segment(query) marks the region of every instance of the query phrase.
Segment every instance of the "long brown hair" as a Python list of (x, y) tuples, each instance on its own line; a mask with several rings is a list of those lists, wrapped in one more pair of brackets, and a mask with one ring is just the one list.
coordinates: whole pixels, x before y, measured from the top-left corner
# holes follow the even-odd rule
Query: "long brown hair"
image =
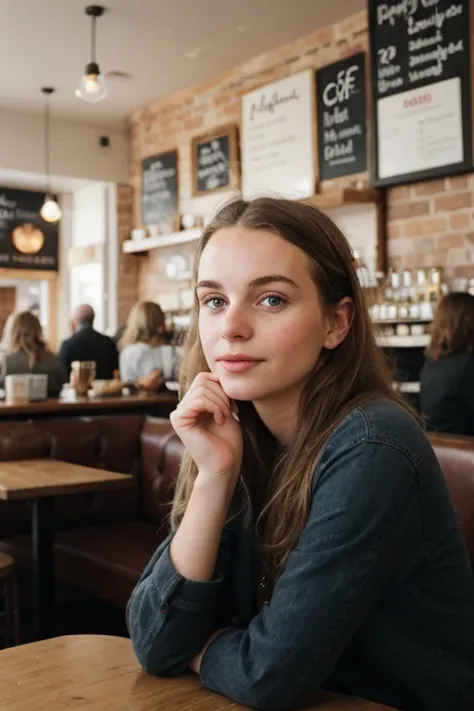
[[(274, 579), (279, 575), (307, 520), (310, 505), (315, 464), (330, 434), (350, 410), (368, 398), (379, 396), (405, 404), (391, 387), (391, 372), (381, 350), (377, 347), (363, 292), (357, 277), (350, 246), (342, 233), (329, 217), (310, 205), (284, 199), (261, 198), (248, 202), (238, 199), (225, 206), (203, 232), (197, 251), (195, 269), (197, 275), (200, 258), (208, 242), (218, 230), (238, 225), (249, 230), (263, 230), (272, 232), (303, 250), (310, 259), (310, 268), (324, 309), (329, 310), (347, 296), (354, 302), (354, 315), (351, 327), (342, 343), (334, 350), (323, 350), (302, 391), (295, 437), (282, 459), (276, 442), (264, 425), (251, 402), (238, 402), (239, 415), (244, 437), (242, 476), (250, 488), (255, 478), (264, 483), (265, 490), (256, 514), (259, 518), (257, 527), (267, 573)], [(181, 371), (181, 393), (186, 390), (199, 372), (209, 371), (200, 341), (198, 325), (198, 303), (196, 298)], [(178, 526), (186, 508), (198, 469), (185, 452), (178, 480), (172, 513), (172, 525)]]
[(148, 301), (141, 301), (134, 305), (129, 315), (124, 333), (119, 342), (119, 349), (122, 350), (125, 346), (139, 342), (154, 346), (159, 345), (163, 343), (163, 336), (165, 329), (165, 317), (161, 308), (157, 303)]
[(28, 356), (28, 361), (30, 369), (34, 367), (44, 356), (48, 352), (49, 352), (43, 337), (42, 327), (37, 317), (29, 311), (25, 311), (17, 314), (14, 319), (11, 332), (11, 349), (13, 353), (21, 351), (25, 352)]
[(474, 296), (466, 292), (453, 292), (443, 298), (437, 307), (431, 329), (431, 339), (430, 344), (426, 350), (426, 355), (433, 360), (438, 360), (444, 357), (458, 353), (465, 353), (474, 354)]

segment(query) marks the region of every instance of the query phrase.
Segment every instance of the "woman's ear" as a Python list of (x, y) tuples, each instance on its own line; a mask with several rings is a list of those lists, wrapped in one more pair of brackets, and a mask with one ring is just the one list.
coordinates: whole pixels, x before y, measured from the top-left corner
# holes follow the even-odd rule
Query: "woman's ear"
[(328, 330), (323, 345), (324, 348), (331, 350), (335, 349), (345, 338), (351, 326), (354, 315), (354, 305), (351, 297), (344, 297), (331, 312), (328, 318)]

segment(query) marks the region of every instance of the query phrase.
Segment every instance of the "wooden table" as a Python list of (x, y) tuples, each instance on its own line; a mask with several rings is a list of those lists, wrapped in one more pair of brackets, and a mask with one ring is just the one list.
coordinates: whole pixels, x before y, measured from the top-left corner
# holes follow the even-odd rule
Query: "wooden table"
[(72, 401), (56, 399), (50, 399), (38, 402), (33, 402), (23, 405), (9, 405), (4, 402), (0, 402), (0, 420), (44, 419), (53, 416), (66, 416), (64, 417), (109, 414), (131, 412), (153, 414), (165, 417), (176, 407), (178, 399), (176, 394), (171, 392), (153, 395), (144, 395), (78, 399)]
[[(197, 676), (192, 674), (166, 679), (151, 677), (141, 670), (134, 656), (129, 640), (122, 638), (87, 635), (62, 637), (0, 651), (0, 711), (62, 711), (66, 709), (102, 711), (193, 711), (235, 711), (245, 708), (223, 697), (203, 689)], [(390, 711), (387, 707), (350, 697), (328, 694), (323, 696), (313, 711)]]
[(0, 500), (32, 500), (32, 530), (34, 593), (35, 635), (38, 640), (52, 636), (54, 627), (53, 617), (54, 611), (54, 572), (53, 568), (54, 554), (54, 496), (111, 490), (132, 486), (133, 480), (132, 476), (49, 459), (44, 460), (24, 460), (0, 462)]

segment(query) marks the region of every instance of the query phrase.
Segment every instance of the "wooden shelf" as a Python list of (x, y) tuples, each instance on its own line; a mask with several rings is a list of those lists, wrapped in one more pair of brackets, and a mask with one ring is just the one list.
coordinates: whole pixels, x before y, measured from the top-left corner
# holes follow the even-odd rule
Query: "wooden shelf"
[(165, 235), (160, 235), (146, 238), (139, 240), (126, 240), (121, 247), (124, 253), (145, 253), (152, 249), (156, 249), (175, 246), (191, 242), (196, 241), (200, 238), (202, 231), (201, 227), (198, 229), (184, 230), (176, 233)]
[(302, 202), (312, 205), (321, 209), (327, 209), (351, 205), (377, 203), (380, 199), (380, 195), (377, 190), (369, 188), (360, 190), (351, 188), (334, 189), (329, 191), (316, 194), (308, 198), (303, 199)]
[[(327, 209), (341, 207), (345, 205), (376, 204), (380, 198), (379, 191), (369, 188), (360, 190), (351, 188), (340, 188), (313, 195), (300, 201), (315, 206), (321, 209)], [(128, 240), (123, 243), (122, 248), (124, 253), (145, 253), (150, 250), (176, 246), (186, 243), (196, 241), (201, 237), (202, 229), (190, 229), (171, 234), (148, 237), (141, 240)]]

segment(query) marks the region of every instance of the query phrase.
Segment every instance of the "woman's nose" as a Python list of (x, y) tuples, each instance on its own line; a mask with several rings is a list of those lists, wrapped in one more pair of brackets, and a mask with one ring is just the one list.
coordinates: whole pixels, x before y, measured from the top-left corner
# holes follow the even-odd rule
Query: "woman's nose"
[(228, 307), (228, 308), (221, 322), (221, 336), (227, 340), (232, 340), (236, 339), (247, 340), (253, 335), (253, 328), (250, 319), (243, 309), (239, 307)]

